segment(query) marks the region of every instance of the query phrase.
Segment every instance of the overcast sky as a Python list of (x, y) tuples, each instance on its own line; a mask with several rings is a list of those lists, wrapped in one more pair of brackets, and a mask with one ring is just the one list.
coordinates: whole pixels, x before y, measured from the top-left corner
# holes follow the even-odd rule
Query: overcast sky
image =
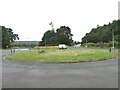
[(48, 24), (51, 22), (55, 23), (54, 24), (54, 28), (56, 29), (60, 27), (61, 26), (69, 26), (71, 29), (73, 35), (73, 40), (77, 41), (81, 41), (81, 39), (86, 33), (90, 32), (92, 28), (94, 28), (99, 24), (100, 26), (108, 23), (118, 19), (118, 1), (120, 0), (0, 0), (0, 25), (8, 28), (12, 28), (14, 32), (15, 33), (19, 34), (20, 40), (31, 40), (40, 41), (45, 31), (50, 30), (51, 30), (51, 26)]

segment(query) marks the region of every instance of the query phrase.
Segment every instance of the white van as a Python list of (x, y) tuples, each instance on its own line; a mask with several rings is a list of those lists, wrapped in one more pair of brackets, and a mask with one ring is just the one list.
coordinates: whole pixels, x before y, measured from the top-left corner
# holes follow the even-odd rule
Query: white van
[(67, 49), (67, 46), (64, 44), (59, 44), (59, 49)]

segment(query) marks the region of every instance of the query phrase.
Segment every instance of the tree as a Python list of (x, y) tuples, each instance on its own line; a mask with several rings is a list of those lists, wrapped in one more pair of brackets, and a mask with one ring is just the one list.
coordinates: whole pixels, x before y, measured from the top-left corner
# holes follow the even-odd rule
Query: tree
[(11, 47), (11, 46), (14, 41), (14, 40), (19, 39), (18, 34), (14, 34), (12, 29), (10, 28), (5, 28), (4, 26), (0, 26), (1, 27), (2, 35), (2, 48), (4, 48)]
[(105, 24), (102, 26), (98, 26), (95, 28), (91, 29), (91, 31), (82, 38), (82, 43), (83, 45), (86, 41), (86, 36), (87, 38), (87, 42), (90, 43), (96, 43), (94, 44), (99, 43), (108, 43), (112, 41), (112, 31), (113, 31), (115, 36), (118, 35), (118, 30), (119, 32), (118, 28), (119, 28), (118, 22), (119, 24), (119, 20), (116, 21), (115, 19), (111, 24), (109, 21), (108, 25), (106, 24)]
[(59, 43), (63, 43), (67, 45), (71, 45), (73, 42), (72, 38), (73, 34), (71, 34), (71, 29), (70, 28), (65, 26), (62, 26), (56, 30), (57, 32), (58, 41)]
[(118, 41), (119, 43), (120, 35), (116, 35), (114, 38), (117, 43)]
[(55, 30), (49, 30), (45, 32), (42, 38), (41, 46), (42, 45), (54, 45), (58, 44), (57, 40), (58, 42), (56, 34), (54, 31)]
[(38, 43), (40, 44), (38, 45), (43, 45), (41, 46), (45, 45), (43, 46), (50, 45), (55, 45), (62, 44), (71, 45), (73, 42), (72, 38), (73, 34), (71, 34), (71, 29), (70, 28), (65, 26), (62, 26), (56, 30), (56, 32), (53, 30), (49, 30), (45, 32), (42, 38), (42, 41)]

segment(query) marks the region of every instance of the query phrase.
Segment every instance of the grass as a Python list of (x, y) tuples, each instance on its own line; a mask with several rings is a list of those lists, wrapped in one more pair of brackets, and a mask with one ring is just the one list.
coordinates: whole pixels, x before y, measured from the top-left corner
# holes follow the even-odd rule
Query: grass
[(45, 52), (37, 51), (25, 52), (19, 53), (12, 55), (8, 56), (7, 58), (11, 60), (19, 61), (30, 62), (37, 62), (52, 63), (67, 62), (81, 62), (96, 61), (103, 60), (117, 57), (118, 53), (116, 52), (110, 52), (103, 50), (63, 50), (51, 49), (47, 49), (45, 50), (43, 51)]

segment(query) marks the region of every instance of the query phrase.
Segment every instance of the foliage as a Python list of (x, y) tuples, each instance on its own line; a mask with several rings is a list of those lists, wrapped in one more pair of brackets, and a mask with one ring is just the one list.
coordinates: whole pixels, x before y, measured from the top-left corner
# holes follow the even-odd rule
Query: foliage
[(57, 42), (57, 38), (56, 34), (54, 30), (49, 30), (45, 32), (43, 38), (42, 36), (42, 40), (41, 45), (55, 45), (59, 42)]
[(73, 42), (72, 37), (73, 35), (71, 33), (71, 29), (70, 28), (65, 26), (62, 26), (56, 30), (56, 32), (53, 30), (49, 30), (45, 32), (42, 38), (42, 41), (38, 43), (40, 44), (38, 45), (44, 45), (42, 46), (47, 45), (57, 45), (63, 43), (61, 44), (71, 45)]
[(73, 34), (71, 34), (71, 29), (69, 27), (61, 26), (60, 28), (56, 30), (57, 32), (58, 41), (59, 43), (63, 43), (67, 45), (71, 45), (73, 41), (72, 38)]
[(7, 28), (3, 26), (0, 26), (0, 32), (2, 32), (2, 48), (6, 48), (9, 47), (7, 48), (11, 47), (11, 46), (14, 41), (14, 40), (19, 39), (18, 34), (14, 34), (12, 29), (11, 28)]
[[(113, 45), (112, 44), (111, 42), (107, 43), (99, 42), (101, 43), (87, 43), (87, 47), (91, 47), (90, 48), (92, 47), (103, 48), (109, 48)], [(85, 42), (84, 44), (81, 45), (85, 47), (86, 45), (86, 44)], [(115, 44), (116, 44), (116, 43), (115, 42)]]
[(87, 43), (85, 42), (90, 43), (108, 43), (112, 41), (112, 32), (114, 32), (115, 37), (115, 41), (118, 42), (118, 35), (117, 37), (118, 33), (118, 24), (119, 20), (116, 21), (115, 19), (113, 22), (108, 24), (109, 25), (104, 24), (106, 25), (100, 26), (98, 24), (97, 28), (93, 28), (89, 33), (85, 33), (87, 34), (82, 38), (82, 44)]

